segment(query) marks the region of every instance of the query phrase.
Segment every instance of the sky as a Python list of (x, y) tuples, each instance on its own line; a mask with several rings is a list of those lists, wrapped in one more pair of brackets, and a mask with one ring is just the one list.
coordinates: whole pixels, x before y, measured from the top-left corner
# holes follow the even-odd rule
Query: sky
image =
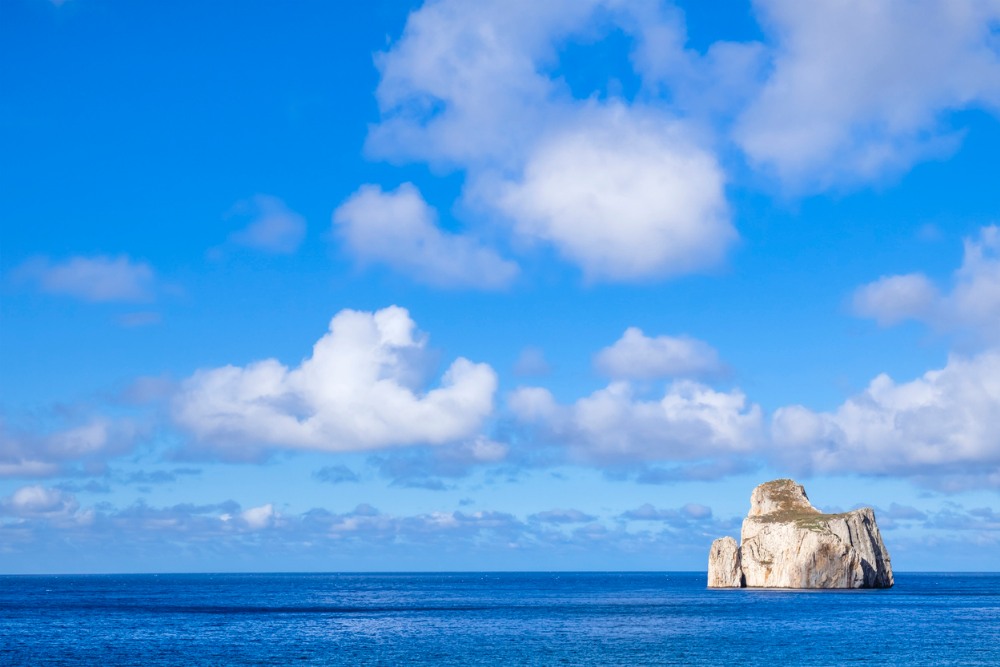
[(738, 533), (754, 485), (792, 476), (824, 512), (872, 506), (897, 571), (1000, 570), (1000, 3), (995, 0), (717, 0), (527, 0), (131, 2), (127, 0), (0, 0), (0, 573), (266, 571), (705, 570), (711, 540)]

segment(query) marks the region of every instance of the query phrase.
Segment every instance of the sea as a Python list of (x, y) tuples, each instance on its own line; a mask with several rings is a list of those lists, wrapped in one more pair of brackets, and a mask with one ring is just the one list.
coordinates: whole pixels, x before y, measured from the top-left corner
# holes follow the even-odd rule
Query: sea
[(1000, 665), (1000, 573), (898, 573), (893, 589), (853, 591), (707, 590), (705, 573), (675, 572), (615, 573), (488, 573), (412, 574), (189, 574), (0, 576), (0, 665), (188, 666), (193, 665), (665, 665)]

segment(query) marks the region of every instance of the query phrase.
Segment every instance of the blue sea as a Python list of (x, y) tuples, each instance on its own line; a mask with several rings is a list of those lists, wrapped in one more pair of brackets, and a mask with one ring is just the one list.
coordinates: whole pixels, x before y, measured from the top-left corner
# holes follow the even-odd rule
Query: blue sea
[(0, 665), (186, 666), (191, 665), (675, 665), (1000, 665), (1000, 574), (898, 573), (894, 589), (857, 591), (706, 590), (704, 573), (661, 573), (272, 574), (0, 576)]

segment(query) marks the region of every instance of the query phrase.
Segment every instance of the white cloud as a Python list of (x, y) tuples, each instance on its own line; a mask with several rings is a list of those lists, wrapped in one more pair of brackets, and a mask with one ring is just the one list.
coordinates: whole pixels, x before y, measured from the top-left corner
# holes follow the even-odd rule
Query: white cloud
[[(682, 123), (670, 114), (617, 101), (574, 100), (565, 80), (551, 76), (561, 47), (571, 39), (591, 40), (616, 26), (639, 36), (635, 53), (637, 66), (657, 81), (677, 75), (692, 79), (692, 55), (683, 51), (683, 32), (674, 12), (663, 12), (652, 3), (622, 3), (606, 0), (531, 2), (523, 0), (468, 3), (445, 0), (427, 4), (411, 14), (401, 39), (378, 60), (382, 76), (377, 93), (383, 120), (371, 130), (368, 146), (373, 155), (398, 160), (420, 160), (466, 170), (468, 178), (464, 201), (488, 220), (507, 219), (518, 238), (549, 244), (565, 259), (581, 267), (589, 279), (618, 281), (657, 278), (703, 270), (719, 263), (737, 235), (729, 220), (722, 169), (693, 125)], [(676, 65), (653, 67), (657, 58), (674, 58)]]
[(369, 134), (368, 148), (375, 156), (393, 159), (415, 159), (464, 168), (518, 169), (539, 138), (562, 127), (587, 105), (574, 98), (564, 78), (552, 74), (558, 68), (560, 51), (567, 43), (589, 44), (618, 29), (634, 39), (629, 57), (652, 100), (660, 94), (659, 85), (670, 88), (670, 97), (683, 97), (686, 105), (701, 108), (719, 106), (721, 97), (745, 95), (760, 56), (760, 44), (716, 43), (703, 58), (694, 50), (685, 50), (686, 35), (682, 12), (655, 0), (553, 0), (542, 3), (525, 0), (484, 0), (473, 3), (456, 0), (429, 2), (410, 14), (402, 37), (376, 60), (382, 76), (376, 94), (383, 120)]
[(281, 199), (267, 195), (258, 194), (251, 198), (236, 204), (229, 214), (248, 219), (247, 226), (229, 235), (229, 243), (275, 254), (292, 254), (299, 248), (306, 235), (306, 221), (301, 215), (291, 210)]
[(565, 88), (540, 70), (556, 59), (553, 42), (585, 26), (602, 0), (556, 0), (541, 3), (528, 0), (486, 0), (474, 3), (446, 0), (426, 4), (409, 15), (402, 37), (376, 60), (382, 75), (376, 94), (383, 119), (369, 134), (368, 150), (379, 157), (414, 159), (460, 166), (517, 166), (525, 152), (544, 128), (555, 123), (569, 101)]
[(925, 316), (932, 310), (939, 298), (938, 292), (931, 281), (922, 274), (907, 274), (903, 275), (885, 276), (859, 289), (854, 295), (854, 309), (857, 314), (874, 318), (881, 325), (886, 326), (895, 324), (907, 319)]
[(712, 43), (703, 53), (686, 47), (688, 39), (684, 12), (672, 3), (639, 0), (628, 2), (609, 2), (616, 12), (615, 17), (623, 30), (634, 38), (630, 59), (641, 80), (644, 97), (667, 103), (692, 118), (726, 120), (756, 93), (765, 63), (766, 50), (760, 42), (743, 43), (720, 41)]
[(662, 119), (616, 104), (585, 114), (584, 120), (546, 138), (529, 154), (522, 178), (499, 185), (494, 204), (513, 221), (518, 235), (552, 243), (563, 256), (579, 265), (590, 279), (632, 280), (698, 271), (718, 264), (737, 235), (731, 224), (723, 190), (724, 176), (714, 156), (692, 141), (690, 131), (682, 124)]
[(0, 509), (5, 514), (16, 517), (53, 517), (73, 515), (80, 506), (73, 496), (60, 490), (36, 485), (20, 487), (9, 497), (0, 502)]
[(91, 302), (143, 302), (152, 300), (155, 277), (153, 269), (147, 263), (133, 260), (123, 255), (113, 258), (106, 256), (74, 257), (61, 263), (55, 263), (44, 257), (32, 259), (20, 266), (14, 273), (16, 279), (36, 284), (39, 289), (48, 293), (68, 296)]
[(292, 369), (271, 358), (241, 367), (230, 366), (199, 371), (185, 381), (173, 402), (173, 419), (210, 448), (226, 449), (233, 457), (248, 449), (242, 446), (275, 446), (340, 451), (351, 451), (412, 444), (446, 444), (473, 437), (492, 410), (497, 378), (491, 367), (459, 357), (442, 376), (440, 387), (420, 392), (427, 359), (426, 340), (417, 333), (407, 310), (394, 306), (373, 313), (343, 310), (331, 320), (329, 332), (316, 343), (311, 356)]
[(77, 472), (81, 468), (93, 471), (102, 469), (106, 460), (130, 451), (142, 432), (136, 425), (126, 420), (114, 420), (102, 417), (95, 417), (82, 424), (61, 429), (45, 431), (20, 430), (12, 428), (0, 419), (0, 477), (46, 477)]
[(755, 5), (762, 24), (775, 41), (771, 74), (737, 125), (735, 138), (754, 164), (774, 171), (783, 182), (793, 187), (823, 187), (841, 182), (865, 181), (905, 169), (921, 158), (952, 150), (958, 139), (941, 120), (945, 112), (975, 106), (1000, 111), (1000, 56), (996, 50), (994, 27), (1000, 16), (1000, 3), (988, 0), (891, 0), (882, 2), (827, 0), (806, 3), (795, 0), (761, 0)]
[(649, 379), (669, 377), (693, 377), (717, 374), (722, 368), (716, 351), (705, 342), (687, 337), (658, 336), (654, 338), (648, 337), (637, 327), (628, 327), (620, 339), (610, 346), (601, 350), (594, 358), (595, 367), (603, 374), (615, 379)]
[(502, 288), (510, 284), (518, 274), (517, 265), (502, 258), (493, 251), (480, 245), (471, 237), (443, 232), (437, 225), (435, 211), (425, 202), (417, 189), (411, 183), (404, 183), (395, 191), (385, 192), (377, 185), (364, 185), (334, 212), (333, 218), (336, 230), (355, 257), (363, 263), (383, 263), (421, 282), (439, 286), (456, 287)]
[(759, 406), (750, 404), (741, 391), (721, 392), (691, 381), (673, 382), (660, 400), (643, 400), (636, 397), (629, 383), (617, 382), (569, 405), (560, 405), (548, 390), (535, 387), (520, 388), (511, 395), (508, 405), (517, 420), (533, 429), (538, 441), (564, 446), (573, 460), (613, 465), (660, 461), (688, 461), (710, 458), (721, 455), (752, 454), (761, 441), (762, 415)]
[(858, 314), (874, 318), (880, 325), (891, 325), (907, 319), (922, 321), (941, 331), (970, 331), (978, 338), (990, 344), (1000, 343), (1000, 227), (995, 225), (982, 228), (978, 238), (964, 240), (964, 257), (961, 267), (955, 272), (951, 289), (945, 292), (935, 287), (929, 278), (920, 273), (885, 277), (862, 287), (855, 293), (854, 302), (855, 310)]
[[(936, 0), (865, 2), (762, 0), (756, 6), (772, 44), (715, 42), (703, 54), (687, 48), (682, 11), (660, 2), (486, 0), (474, 3), (441, 0), (427, 3), (409, 15), (403, 34), (377, 61), (381, 76), (376, 95), (382, 117), (367, 137), (369, 155), (394, 161), (423, 161), (443, 169), (465, 171), (466, 180), (459, 211), (478, 214), (486, 223), (505, 223), (516, 239), (548, 245), (593, 281), (645, 280), (702, 271), (719, 264), (738, 236), (730, 220), (714, 132), (736, 141), (756, 167), (775, 172), (788, 187), (805, 189), (872, 180), (909, 167), (915, 160), (953, 150), (961, 136), (946, 123), (949, 112), (972, 107), (1000, 110), (1000, 64), (990, 26), (1000, 15), (1000, 2)], [(614, 30), (628, 35), (631, 64), (641, 83), (638, 103), (597, 91), (591, 96), (572, 90), (560, 71), (560, 55), (567, 46), (598, 42)], [(372, 260), (391, 264), (426, 282), (436, 275), (417, 254), (371, 243)], [(434, 247), (442, 246), (428, 208), (412, 217), (424, 221), (415, 237)]]
[(273, 504), (269, 503), (261, 506), (248, 509), (242, 512), (240, 516), (250, 530), (260, 530), (272, 526), (277, 518), (277, 514), (274, 509)]
[(966, 239), (964, 243), (965, 251), (962, 265), (956, 273), (954, 286), (947, 298), (946, 309), (952, 317), (957, 317), (967, 326), (974, 327), (980, 331), (993, 333), (991, 340), (1000, 341), (1000, 227), (993, 225), (982, 229), (979, 240)]
[(943, 482), (950, 474), (971, 475), (994, 485), (1000, 485), (997, 467), (1000, 463), (1000, 432), (997, 428), (997, 417), (1000, 413), (1000, 350), (991, 350), (972, 357), (952, 356), (943, 369), (930, 371), (910, 382), (897, 383), (884, 374), (875, 378), (864, 392), (850, 398), (833, 412), (815, 412), (802, 406), (783, 407), (774, 413), (772, 428), (776, 459), (797, 469), (828, 473), (851, 472), (863, 474), (912, 475), (931, 474)]
[(849, 398), (833, 412), (816, 412), (798, 404), (776, 410), (772, 422), (773, 458), (793, 468), (824, 473), (845, 472), (908, 476), (919, 483), (949, 491), (976, 486), (1000, 487), (1000, 434), (995, 427), (1000, 410), (1000, 306), (1000, 226), (987, 226), (974, 238), (965, 239), (963, 265), (954, 272), (950, 286), (940, 288), (922, 273), (886, 276), (857, 290), (853, 298), (856, 313), (874, 318), (880, 325), (892, 325), (907, 319), (923, 321), (938, 331), (969, 334), (984, 350), (973, 356), (952, 355), (942, 369), (933, 370), (912, 381), (899, 383), (884, 374), (877, 376), (864, 392)]

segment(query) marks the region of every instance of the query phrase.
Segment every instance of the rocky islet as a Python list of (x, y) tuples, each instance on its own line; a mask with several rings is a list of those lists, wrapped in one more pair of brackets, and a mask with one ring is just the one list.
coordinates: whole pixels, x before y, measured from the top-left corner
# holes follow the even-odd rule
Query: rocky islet
[(814, 589), (835, 588), (888, 588), (894, 584), (889, 554), (883, 542), (871, 507), (838, 514), (824, 514), (811, 505), (802, 486), (789, 479), (779, 479), (759, 485), (751, 493), (751, 510), (742, 525), (740, 545), (729, 536), (714, 540), (709, 553), (708, 586), (712, 588), (734, 588), (745, 587)]

